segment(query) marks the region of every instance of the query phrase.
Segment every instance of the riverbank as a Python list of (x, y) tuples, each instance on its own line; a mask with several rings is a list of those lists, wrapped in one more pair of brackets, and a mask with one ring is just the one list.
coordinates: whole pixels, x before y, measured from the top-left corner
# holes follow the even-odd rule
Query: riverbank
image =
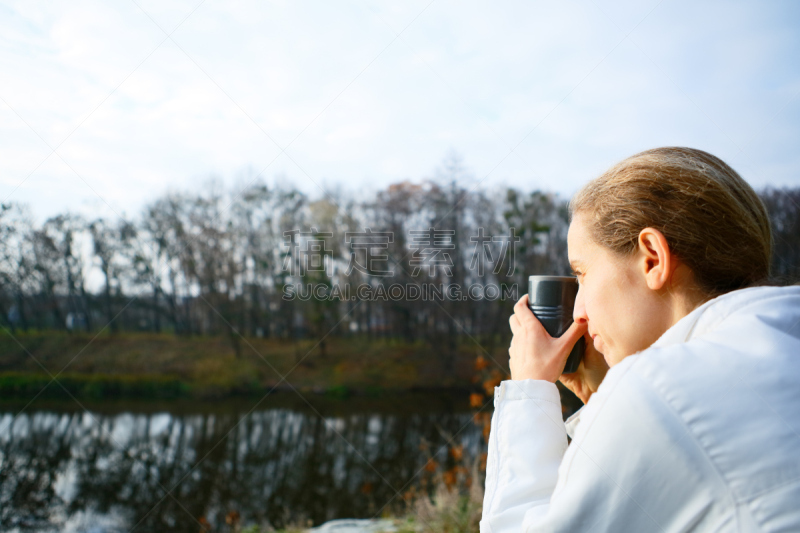
[[(254, 338), (243, 341), (239, 358), (227, 339), (211, 337), (180, 337), (169, 334), (130, 333), (94, 336), (89, 334), (58, 332), (0, 333), (0, 394), (5, 398), (29, 398), (39, 393), (44, 397), (60, 397), (69, 394), (83, 398), (215, 398), (263, 394), (268, 390), (289, 391), (293, 387), (304, 393), (315, 393), (334, 397), (373, 396), (419, 390), (467, 390), (473, 387), (475, 357), (485, 352), (474, 343), (461, 345), (449, 356), (426, 343), (409, 343), (395, 340), (327, 339), (324, 353), (314, 340), (288, 341)], [(504, 347), (492, 355), (499, 361), (507, 360)], [(51, 383), (51, 377), (56, 375), (59, 383)]]

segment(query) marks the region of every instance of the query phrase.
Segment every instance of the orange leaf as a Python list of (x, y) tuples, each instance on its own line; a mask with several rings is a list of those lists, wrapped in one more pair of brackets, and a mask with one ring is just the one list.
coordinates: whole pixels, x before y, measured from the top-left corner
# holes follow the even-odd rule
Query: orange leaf
[(456, 481), (456, 473), (451, 470), (449, 470), (443, 473), (443, 480), (445, 484), (448, 489), (455, 485)]
[(470, 406), (473, 408), (478, 408), (482, 406), (483, 405), (484, 397), (482, 394), (478, 393), (474, 393), (470, 394)]
[(424, 468), (427, 472), (434, 472), (437, 468), (438, 464), (432, 459), (429, 459), (426, 464)]
[(487, 396), (493, 396), (495, 387), (501, 384), (502, 378), (498, 376), (488, 379), (483, 383), (483, 387)]
[(463, 455), (463, 445), (459, 445), (461, 446), (457, 446), (451, 447), (449, 451), (454, 460), (459, 461), (462, 459)]
[(233, 510), (235, 511), (230, 511), (226, 516), (225, 520), (226, 524), (230, 525), (234, 525), (238, 523), (240, 519), (240, 515), (237, 511)]
[(489, 362), (481, 355), (480, 355), (476, 358), (475, 365), (475, 369), (476, 371), (480, 371), (488, 367), (489, 366)]

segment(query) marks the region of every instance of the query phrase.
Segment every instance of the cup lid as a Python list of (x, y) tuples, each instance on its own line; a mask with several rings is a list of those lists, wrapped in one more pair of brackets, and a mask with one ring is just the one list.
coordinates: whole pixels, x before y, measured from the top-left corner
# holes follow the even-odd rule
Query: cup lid
[(534, 275), (529, 277), (529, 283), (528, 300), (530, 306), (559, 307), (570, 312), (574, 306), (575, 299), (579, 288), (576, 277), (568, 276), (538, 276)]
[(552, 281), (575, 281), (578, 279), (574, 276), (567, 276), (545, 275), (530, 275), (529, 278), (529, 284), (531, 280)]

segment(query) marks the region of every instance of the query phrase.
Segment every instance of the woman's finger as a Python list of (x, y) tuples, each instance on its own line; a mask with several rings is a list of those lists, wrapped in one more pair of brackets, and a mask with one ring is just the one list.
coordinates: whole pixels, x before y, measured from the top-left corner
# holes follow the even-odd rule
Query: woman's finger
[(583, 321), (579, 322), (573, 322), (571, 326), (567, 330), (559, 339), (560, 342), (569, 346), (574, 346), (574, 344), (578, 342), (579, 338), (585, 334), (588, 328), (588, 324)]
[(521, 326), (526, 327), (534, 327), (537, 320), (530, 309), (529, 309), (527, 304), (528, 300), (528, 295), (524, 294), (514, 306), (515, 317), (517, 316)]
[(509, 323), (512, 333), (516, 335), (520, 327), (520, 323), (515, 314), (509, 317)]

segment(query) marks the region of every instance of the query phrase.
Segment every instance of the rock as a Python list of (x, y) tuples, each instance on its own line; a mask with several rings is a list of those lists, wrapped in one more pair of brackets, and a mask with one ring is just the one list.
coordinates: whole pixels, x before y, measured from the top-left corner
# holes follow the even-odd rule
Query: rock
[(373, 533), (396, 532), (397, 530), (392, 520), (349, 519), (338, 519), (323, 524), (310, 530), (311, 532), (322, 533)]

